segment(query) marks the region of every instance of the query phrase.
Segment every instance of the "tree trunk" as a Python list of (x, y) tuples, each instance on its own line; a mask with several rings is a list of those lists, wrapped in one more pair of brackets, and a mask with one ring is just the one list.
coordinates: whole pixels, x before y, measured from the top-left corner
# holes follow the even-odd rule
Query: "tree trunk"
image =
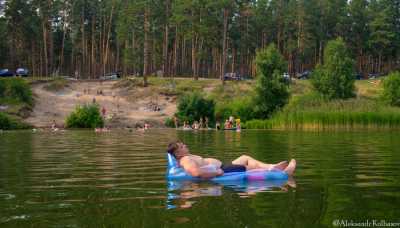
[(147, 5), (146, 5), (144, 13), (144, 52), (143, 71), (144, 87), (147, 87), (148, 83), (147, 82), (147, 77), (149, 73), (148, 71), (149, 69), (149, 29), (150, 25), (149, 20), (149, 10)]
[(196, 73), (196, 38), (194, 34), (192, 38), (191, 56), (192, 71), (192, 75), (194, 78), (194, 80), (198, 80), (198, 77)]
[(43, 19), (42, 25), (43, 35), (43, 39), (44, 51), (43, 49), (44, 55), (44, 61), (45, 67), (44, 69), (46, 78), (48, 75), (48, 56), (47, 39), (47, 31), (45, 23), (45, 19)]
[(168, 64), (168, 48), (169, 30), (169, 14), (170, 0), (166, 0), (165, 3), (165, 10), (166, 18), (164, 32), (163, 51), (163, 64), (162, 68), (163, 72), (163, 76), (166, 77), (169, 75)]
[[(66, 27), (63, 23), (63, 31), (62, 44), (61, 48), (60, 61), (59, 68), (61, 72), (63, 72), (64, 56), (65, 41), (66, 35)], [(65, 21), (64, 22), (65, 24)]]
[(173, 69), (172, 71), (174, 76), (177, 75), (177, 71), (178, 55), (177, 47), (179, 40), (178, 32), (178, 28), (176, 25), (175, 29), (175, 33), (174, 50), (174, 56)]
[(81, 75), (85, 75), (84, 69), (83, 68), (87, 65), (84, 63), (86, 55), (85, 52), (85, 24), (84, 20), (85, 10), (83, 6), (82, 8), (81, 23), (81, 27), (82, 39), (81, 41), (82, 55), (80, 63), (82, 67), (81, 68), (80, 73)]
[(228, 20), (228, 15), (229, 13), (227, 8), (224, 8), (223, 15), (223, 52), (221, 69), (221, 73), (220, 78), (222, 82), (222, 84), (225, 84), (225, 80), (224, 79), (226, 62), (227, 54), (227, 38)]
[(96, 18), (94, 14), (92, 17), (92, 30), (91, 49), (91, 64), (90, 62), (91, 67), (90, 74), (92, 79), (96, 78), (96, 68), (95, 63), (96, 65), (95, 56), (95, 24)]
[(181, 68), (180, 72), (181, 74), (185, 74), (186, 72), (186, 61), (185, 61), (187, 56), (186, 55), (186, 41), (184, 35), (182, 38), (182, 51), (181, 60), (181, 64), (180, 68)]
[[(132, 33), (132, 50), (136, 50), (136, 42), (135, 29)], [(132, 70), (135, 75), (138, 73), (137, 67), (135, 63), (132, 67)], [(135, 57), (136, 59), (136, 56)]]
[(103, 72), (106, 73), (106, 67), (108, 62), (109, 48), (109, 43), (111, 31), (112, 25), (112, 21), (113, 15), (115, 4), (115, 0), (112, 3), (112, 5), (110, 15), (108, 26), (107, 38), (106, 40), (105, 55), (104, 57), (105, 59), (103, 63)]

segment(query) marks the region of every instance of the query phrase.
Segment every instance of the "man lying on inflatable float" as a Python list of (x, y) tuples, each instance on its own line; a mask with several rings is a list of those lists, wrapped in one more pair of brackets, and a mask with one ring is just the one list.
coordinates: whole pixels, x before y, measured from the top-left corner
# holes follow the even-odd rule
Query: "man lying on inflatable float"
[(296, 162), (293, 158), (289, 163), (287, 161), (283, 161), (276, 164), (267, 164), (259, 161), (247, 155), (243, 155), (236, 159), (230, 164), (224, 164), (219, 160), (212, 158), (203, 158), (196, 155), (190, 154), (187, 145), (179, 141), (169, 143), (167, 151), (168, 153), (168, 168), (166, 177), (170, 180), (193, 180), (210, 179), (213, 181), (222, 181), (243, 180), (250, 181), (254, 180), (258, 181), (263, 180), (287, 180), (288, 176), (292, 176), (296, 168)]

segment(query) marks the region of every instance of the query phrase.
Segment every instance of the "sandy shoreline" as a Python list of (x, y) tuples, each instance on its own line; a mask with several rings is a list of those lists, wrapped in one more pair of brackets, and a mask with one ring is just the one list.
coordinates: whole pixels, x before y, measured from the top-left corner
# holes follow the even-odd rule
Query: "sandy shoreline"
[[(104, 107), (106, 111), (106, 126), (112, 128), (120, 128), (141, 126), (145, 122), (149, 123), (154, 127), (163, 127), (165, 119), (172, 116), (176, 111), (176, 98), (159, 94), (155, 95), (151, 93), (151, 88), (137, 88), (133, 91), (125, 88), (119, 88), (115, 86), (117, 81), (81, 81), (77, 82), (69, 82), (68, 87), (60, 91), (52, 92), (44, 89), (47, 83), (40, 83), (32, 85), (32, 89), (35, 99), (35, 105), (31, 114), (25, 121), (38, 128), (43, 128), (50, 127), (54, 119), (58, 126), (63, 126), (66, 118), (74, 109), (78, 105), (90, 103), (94, 100), (99, 104), (101, 109)], [(103, 94), (97, 94), (100, 90)]]

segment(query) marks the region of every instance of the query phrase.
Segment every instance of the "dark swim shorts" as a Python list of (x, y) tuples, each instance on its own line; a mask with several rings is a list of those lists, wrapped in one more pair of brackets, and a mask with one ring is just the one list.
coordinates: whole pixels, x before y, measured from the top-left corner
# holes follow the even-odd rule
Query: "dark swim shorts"
[(224, 173), (237, 172), (244, 172), (246, 171), (246, 167), (242, 165), (226, 164), (228, 165), (224, 164), (223, 164), (222, 163), (221, 168), (224, 172)]

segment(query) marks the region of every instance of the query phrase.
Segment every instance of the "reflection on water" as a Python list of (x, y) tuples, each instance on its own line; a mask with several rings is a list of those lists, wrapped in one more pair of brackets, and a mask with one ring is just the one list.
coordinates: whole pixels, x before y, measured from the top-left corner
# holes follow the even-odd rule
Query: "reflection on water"
[[(145, 133), (122, 131), (99, 134), (89, 131), (71, 131), (51, 133), (41, 132), (3, 132), (0, 137), (0, 227), (15, 227), (170, 227), (180, 224), (197, 227), (331, 227), (333, 220), (338, 218), (358, 220), (373, 219), (393, 220), (400, 218), (400, 143), (397, 132), (301, 132), (267, 131), (217, 132), (212, 131), (192, 132), (169, 130), (152, 130)], [(207, 157), (215, 157), (228, 162), (243, 154), (271, 163), (292, 158), (297, 158), (298, 168), (294, 180), (283, 183), (252, 182), (248, 183), (227, 183), (197, 182), (170, 183), (165, 180), (166, 161), (165, 156), (166, 145), (175, 138), (184, 141), (194, 153)]]
[(295, 189), (296, 185), (294, 178), (289, 178), (289, 180), (280, 180), (258, 181), (235, 180), (229, 181), (225, 181), (221, 183), (217, 183), (209, 181), (208, 182), (184, 181), (167, 181), (168, 190), (167, 205), (167, 209), (184, 208), (190, 208), (195, 202), (193, 198), (222, 196), (224, 190), (229, 191), (235, 191), (241, 198), (254, 196), (256, 194), (262, 192), (287, 192), (290, 187)]

